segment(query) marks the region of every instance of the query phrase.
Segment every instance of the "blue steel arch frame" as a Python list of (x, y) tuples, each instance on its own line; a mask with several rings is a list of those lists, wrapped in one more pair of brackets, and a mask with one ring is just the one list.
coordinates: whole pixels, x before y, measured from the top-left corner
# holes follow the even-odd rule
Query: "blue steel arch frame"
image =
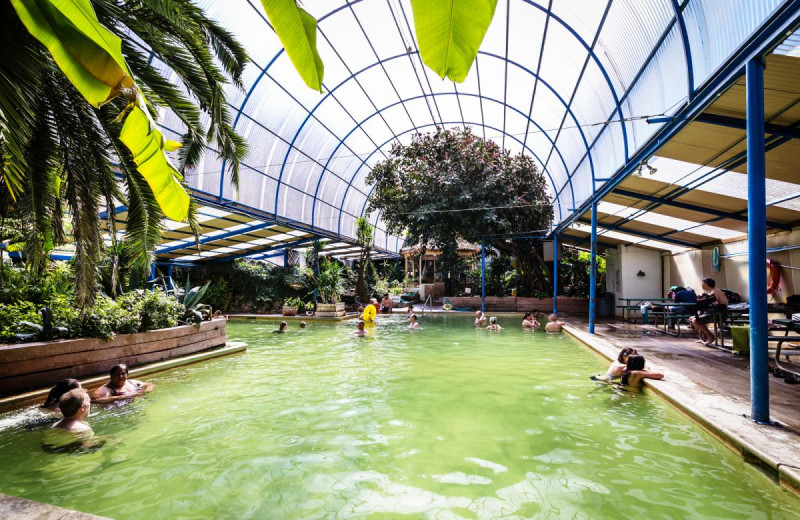
[[(539, 159), (530, 148), (526, 145), (516, 136), (509, 134), (504, 134), (525, 147), (538, 161)], [(437, 124), (426, 124), (411, 128), (397, 135), (403, 135), (424, 128), (434, 126)], [(445, 125), (464, 123), (462, 124), (473, 124), (477, 125), (477, 123), (469, 121), (446, 121), (441, 123)], [(484, 125), (484, 127), (498, 132), (503, 132), (502, 129), (489, 125)], [(361, 216), (365, 212), (369, 197), (367, 196), (361, 210)], [(378, 212), (375, 220), (376, 224), (380, 216), (380, 212)], [(560, 201), (556, 204), (559, 209), (559, 215), (561, 211)], [(378, 150), (374, 150), (367, 158), (368, 159)], [(373, 185), (369, 195), (375, 190)], [(384, 144), (385, 145), (392, 140), (387, 140)], [(337, 228), (340, 229), (341, 219)]]
[[(553, 145), (553, 142), (545, 130), (521, 111), (501, 101), (491, 97), (485, 96), (481, 96), (471, 93), (465, 93), (457, 94), (454, 92), (443, 92), (424, 96), (457, 96), (473, 97), (494, 102), (506, 108), (516, 112), (531, 121)], [(354, 172), (352, 176), (351, 181), (342, 198), (342, 204), (344, 204), (349, 189), (362, 167), (366, 166), (367, 161), (381, 148), (376, 148), (370, 155), (363, 159), (361, 165)], [(523, 144), (520, 140), (508, 134), (502, 129), (489, 126), (482, 122), (482, 126), (500, 132), (504, 135), (508, 135), (521, 144)], [(529, 146), (524, 145), (526, 150), (529, 151), (540, 164), (542, 163), (541, 159)], [(549, 172), (543, 165), (543, 170), (547, 175), (554, 188), (555, 193), (555, 184)], [(555, 152), (559, 155), (566, 172), (567, 170), (566, 163), (558, 148)], [(556, 198), (559, 209), (559, 219), (562, 219), (560, 198)], [(384, 146), (398, 135), (402, 135), (409, 132), (407, 131), (402, 134), (396, 134), (393, 138), (386, 141), (381, 147)], [(341, 210), (340, 213), (339, 224), (337, 227), (337, 232), (340, 231), (341, 219)], [(408, 101), (422, 97), (421, 95), (416, 97), (409, 98), (404, 101)], [(458, 121), (450, 121), (446, 124), (458, 124)], [(422, 125), (415, 128), (429, 127), (433, 125)], [(367, 196), (367, 201), (374, 188), (374, 185)], [(386, 109), (397, 105), (395, 104), (385, 108)]]
[[(346, 139), (351, 135), (367, 121), (384, 110), (413, 99), (418, 99), (424, 97), (434, 97), (439, 95), (476, 96), (474, 93), (442, 92), (428, 95), (426, 94), (405, 99), (387, 106), (379, 111), (372, 114), (360, 122), (343, 137), (340, 139), (340, 143), (334, 149), (325, 165), (318, 181), (314, 196), (314, 204), (312, 208), (311, 224), (314, 225), (315, 210), (318, 193), (324, 174), (330, 162), (334, 157), (336, 152)], [(492, 53), (486, 52), (479, 52), (479, 54), (501, 60), (511, 64), (524, 71), (535, 78), (545, 86), (548, 90), (554, 94), (565, 109), (565, 118), (567, 114), (571, 117), (579, 131), (585, 147), (588, 150), (589, 145), (582, 127), (570, 106), (551, 85), (535, 73), (529, 69), (512, 60), (507, 59)], [(389, 61), (407, 56), (407, 54), (393, 56), (367, 66), (355, 73), (350, 77), (346, 78), (330, 91), (332, 92), (339, 88), (353, 77), (366, 71), (378, 65)], [(531, 120), (529, 115), (526, 115), (518, 109), (511, 107), (506, 103), (502, 103), (505, 107), (510, 108), (518, 113), (534, 124), (545, 135), (549, 135), (541, 127)], [(292, 146), (295, 141), (313, 112), (325, 99), (324, 97), (314, 108), (298, 129), (292, 141)], [(594, 163), (590, 154), (589, 156), (590, 168), (594, 182), (595, 177)], [(348, 185), (348, 190), (354, 180), (359, 168), (352, 177)], [(498, 102), (499, 101), (486, 96), (478, 96), (482, 99), (487, 99)], [(537, 159), (542, 164), (543, 170), (548, 171), (541, 159), (537, 157)], [(567, 182), (571, 183), (571, 176), (567, 171), (568, 175)], [(552, 178), (548, 174), (556, 192), (555, 184)], [(554, 146), (554, 140), (548, 137), (548, 139)], [(571, 190), (574, 198), (574, 190), (571, 185)], [(530, 150), (530, 148), (523, 144), (524, 148)], [(347, 190), (342, 200), (345, 201)], [(503, 135), (507, 135), (505, 131), (502, 131)], [(288, 150), (285, 159), (288, 158)], [(480, 123), (482, 127), (485, 123)]]
[[(548, 8), (540, 5), (530, 0), (520, 0), (524, 3), (536, 8), (545, 13), (546, 16), (562, 26), (566, 30), (577, 40), (586, 51), (589, 57), (593, 60), (603, 76), (610, 92), (614, 100), (615, 108), (614, 113), (619, 113), (619, 122), (623, 135), (624, 155), (627, 162), (629, 156), (626, 122), (622, 107), (622, 103), (624, 99), (628, 95), (630, 88), (626, 90), (622, 99), (619, 97), (607, 71), (595, 53), (593, 48), (587, 44), (585, 40), (566, 22)], [(238, 108), (234, 119), (233, 128), (235, 129), (247, 103), (263, 77), (267, 75), (268, 71), (275, 62), (283, 53), (285, 49), (280, 49), (265, 67), (258, 67), (261, 69), (258, 77), (254, 80), (245, 97)], [(352, 9), (352, 6), (363, 0), (352, 0), (330, 11), (318, 19), (318, 24), (322, 22), (346, 8)], [(586, 157), (592, 162), (590, 150), (598, 139), (595, 139), (592, 144), (588, 146), (586, 154), (580, 159), (572, 173), (567, 172), (568, 182), (574, 198), (574, 192), (571, 181), (572, 177), (577, 169)], [(220, 197), (223, 189), (224, 175), (226, 164), (224, 160), (221, 167), (220, 184)], [(278, 181), (278, 186), (276, 190), (276, 211), (277, 209), (277, 203), (285, 161), (284, 161)], [(557, 200), (559, 200), (560, 193), (563, 191), (564, 185), (559, 189), (553, 183), (554, 192), (558, 193)], [(524, 69), (511, 60), (499, 57), (490, 53), (482, 53), (488, 55), (513, 63), (517, 66)], [(271, 28), (269, 23), (259, 11), (258, 13), (262, 20)], [(292, 139), (292, 145), (290, 145), (290, 150), (294, 147), (293, 144), (298, 134)], [(594, 181), (595, 177), (594, 170), (592, 164), (592, 176)], [(564, 98), (557, 94), (562, 103)], [(429, 95), (423, 93), (423, 97), (427, 98)], [(571, 113), (571, 109), (567, 106), (568, 111)], [(586, 141), (582, 131), (582, 138)], [(486, 98), (479, 95), (480, 99)], [(484, 122), (480, 124), (484, 127)], [(507, 134), (503, 130), (503, 135)], [(327, 99), (328, 95), (322, 100)], [(431, 97), (436, 94), (430, 94)], [(677, 11), (680, 12), (680, 7)], [(660, 41), (657, 46), (660, 46)], [(602, 129), (599, 135), (602, 134)], [(603, 130), (608, 126), (606, 125)]]

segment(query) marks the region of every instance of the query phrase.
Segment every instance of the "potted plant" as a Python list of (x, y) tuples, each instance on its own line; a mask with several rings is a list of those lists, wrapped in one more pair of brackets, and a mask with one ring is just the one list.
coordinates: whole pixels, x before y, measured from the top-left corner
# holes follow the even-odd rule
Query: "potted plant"
[(314, 302), (312, 301), (308, 301), (310, 302), (306, 302), (304, 307), (307, 316), (312, 316), (314, 313)]
[(285, 300), (282, 308), (282, 316), (296, 316), (299, 308), (302, 308), (303, 304), (302, 300), (296, 297), (292, 297)]
[(339, 299), (342, 288), (342, 266), (334, 261), (327, 260), (320, 262), (319, 272), (316, 276), (316, 281), (318, 293), (321, 297), (322, 303), (317, 303), (316, 310), (316, 316), (343, 316), (345, 313), (345, 307), (344, 302), (340, 302)]

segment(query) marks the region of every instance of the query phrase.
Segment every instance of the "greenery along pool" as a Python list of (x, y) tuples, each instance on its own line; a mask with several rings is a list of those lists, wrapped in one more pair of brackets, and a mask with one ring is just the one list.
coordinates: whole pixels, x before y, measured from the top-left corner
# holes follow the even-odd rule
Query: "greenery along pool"
[(588, 375), (606, 368), (606, 364), (569, 337), (521, 331), (518, 318), (501, 318), (502, 333), (473, 329), (469, 316), (424, 317), (421, 331), (411, 332), (399, 316), (381, 320), (365, 339), (351, 336), (355, 323), (312, 323), (303, 331), (293, 322), (286, 335), (271, 334), (276, 322), (229, 322), (229, 339), (249, 342), (248, 353), (182, 368), (150, 378), (159, 388), (146, 398), (121, 407), (93, 410), (90, 421), (97, 435), (114, 434), (116, 440), (93, 454), (45, 455), (39, 445), (43, 426), (29, 424), (40, 412), (30, 409), (0, 417), (0, 492), (121, 519), (186, 518), (679, 518), (797, 518), (797, 500), (659, 400), (646, 394), (620, 392), (589, 382)]

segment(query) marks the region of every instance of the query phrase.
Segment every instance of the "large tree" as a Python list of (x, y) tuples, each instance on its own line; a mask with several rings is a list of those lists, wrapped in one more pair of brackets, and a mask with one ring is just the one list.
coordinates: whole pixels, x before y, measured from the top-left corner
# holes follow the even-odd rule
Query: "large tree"
[[(198, 162), (207, 144), (217, 149), (237, 180), (239, 163), (246, 151), (244, 140), (233, 131), (222, 87), (230, 80), (239, 85), (247, 55), (231, 34), (209, 19), (191, 0), (80, 0), (55, 4), (47, 0), (15, 0), (0, 4), (0, 44), (4, 50), (0, 72), (0, 217), (18, 215), (23, 226), (27, 263), (33, 272), (43, 272), (50, 248), (70, 238), (75, 244), (76, 300), (80, 307), (92, 305), (96, 292), (96, 268), (103, 243), (97, 215), (104, 209), (109, 217), (109, 229), (115, 229), (114, 205), (121, 201), (128, 209), (123, 246), (112, 250), (121, 251), (140, 272), (149, 266), (153, 249), (160, 238), (164, 213), (187, 216), (188, 199), (179, 184), (182, 171)], [(153, 123), (157, 106), (169, 107), (184, 124), (183, 143), (178, 152), (175, 179), (162, 155), (168, 144)], [(68, 237), (62, 219), (67, 215), (72, 223)], [(170, 193), (182, 199), (181, 204), (170, 204)], [(178, 78), (161, 67), (156, 60), (166, 65)]]
[(492, 141), (480, 138), (467, 129), (438, 129), (433, 133), (415, 134), (408, 145), (394, 145), (388, 159), (375, 165), (367, 178), (367, 182), (376, 184), (369, 203), (369, 211), (380, 209), (390, 231), (396, 233), (407, 231), (411, 240), (418, 240), (423, 244), (433, 243), (441, 252), (445, 271), (457, 269), (457, 236), (478, 243), (483, 237), (488, 245), (517, 258), (517, 269), (522, 277), (521, 289), (529, 291), (547, 291), (546, 269), (537, 248), (541, 236), (548, 231), (553, 218), (553, 209), (544, 177), (529, 156), (521, 154), (513, 156)]

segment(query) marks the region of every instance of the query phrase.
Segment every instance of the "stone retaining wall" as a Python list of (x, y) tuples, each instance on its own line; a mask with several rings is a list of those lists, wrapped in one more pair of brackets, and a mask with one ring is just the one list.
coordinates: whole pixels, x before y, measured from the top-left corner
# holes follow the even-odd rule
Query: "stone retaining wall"
[(113, 364), (124, 363), (131, 367), (169, 359), (224, 345), (226, 341), (226, 319), (216, 319), (201, 324), (199, 328), (193, 325), (188, 325), (134, 334), (118, 335), (108, 341), (97, 338), (85, 338), (0, 346), (0, 395), (6, 395), (34, 388), (51, 386), (60, 380), (69, 377), (79, 378), (107, 372)]
[[(535, 310), (547, 313), (552, 312), (553, 302), (552, 298), (499, 297), (486, 297), (486, 312), (523, 312)], [(572, 314), (588, 314), (589, 310), (588, 298), (577, 298), (558, 296), (557, 303), (559, 313)], [(470, 297), (448, 297), (454, 307), (469, 308), (473, 310), (481, 310), (481, 299), (478, 295)]]

